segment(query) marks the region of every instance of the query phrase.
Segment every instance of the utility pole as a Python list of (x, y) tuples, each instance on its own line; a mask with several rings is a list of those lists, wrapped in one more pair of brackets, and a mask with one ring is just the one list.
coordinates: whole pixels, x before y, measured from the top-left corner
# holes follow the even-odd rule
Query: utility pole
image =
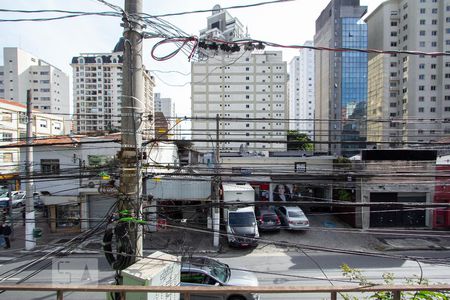
[[(123, 35), (124, 41), (123, 64), (123, 74), (121, 124), (121, 149), (119, 157), (120, 161), (120, 180), (119, 211), (127, 210), (134, 214), (136, 218), (141, 218), (141, 187), (142, 177), (141, 173), (140, 162), (142, 155), (141, 149), (142, 145), (143, 114), (145, 110), (144, 95), (144, 83), (142, 53), (143, 38), (142, 35), (142, 25), (137, 21), (137, 17), (142, 13), (142, 8), (143, 4), (142, 0), (125, 0), (125, 12), (122, 25), (124, 29)], [(142, 226), (134, 226), (134, 230), (130, 229), (129, 233), (134, 253), (137, 257), (142, 256), (143, 238), (143, 233)]]
[(215, 173), (212, 184), (213, 185), (212, 190), (213, 194), (212, 199), (214, 203), (212, 221), (213, 219), (213, 247), (219, 247), (220, 229), (220, 211), (219, 207), (220, 197), (220, 183), (221, 183), (219, 171), (220, 154), (219, 135), (219, 114), (216, 114), (216, 133), (215, 166)]
[(33, 233), (35, 226), (35, 216), (32, 185), (33, 185), (32, 179), (33, 165), (33, 150), (32, 145), (33, 141), (32, 126), (32, 117), (31, 98), (32, 100), (31, 90), (27, 90), (27, 115), (26, 146), (27, 144), (26, 151), (26, 197), (25, 236), (25, 246), (26, 250), (31, 250), (35, 247), (36, 243)]

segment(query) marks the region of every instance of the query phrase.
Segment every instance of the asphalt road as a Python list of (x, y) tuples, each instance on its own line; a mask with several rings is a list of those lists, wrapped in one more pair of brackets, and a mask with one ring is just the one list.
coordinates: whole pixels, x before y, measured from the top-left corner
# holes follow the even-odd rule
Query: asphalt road
[[(255, 251), (250, 253), (237, 250), (221, 256), (213, 255), (234, 268), (245, 269), (255, 271), (261, 285), (330, 285), (329, 280), (332, 280), (335, 285), (348, 284), (339, 267), (344, 263), (352, 267), (362, 270), (367, 279), (374, 282), (381, 282), (382, 274), (387, 272), (394, 273), (398, 283), (404, 283), (406, 278), (411, 278), (415, 275), (420, 276), (422, 268), (423, 277), (434, 283), (450, 283), (450, 265), (435, 265), (424, 263), (420, 265), (413, 261), (405, 261), (395, 258), (385, 258), (309, 252), (307, 256), (303, 253), (293, 252), (264, 253)], [(59, 283), (106, 284), (112, 281), (114, 275), (103, 256), (82, 254), (52, 260), (48, 259), (7, 280), (8, 284), (18, 282), (42, 267), (46, 268), (27, 280), (26, 283)], [(4, 278), (6, 272), (14, 268), (24, 266), (43, 254), (39, 253), (34, 257), (25, 256), (7, 260), (0, 256), (0, 277)], [(56, 299), (55, 294), (43, 293), (5, 292), (0, 295), (0, 299)], [(449, 251), (422, 251), (418, 252), (390, 252), (396, 255), (409, 255), (448, 259)], [(261, 299), (327, 299), (330, 295), (278, 295), (261, 295)], [(88, 293), (64, 293), (64, 299), (105, 299), (105, 293), (92, 294)], [(67, 274), (63, 271), (58, 271), (58, 265), (69, 263), (75, 266), (88, 265), (88, 271), (81, 269), (80, 273)]]

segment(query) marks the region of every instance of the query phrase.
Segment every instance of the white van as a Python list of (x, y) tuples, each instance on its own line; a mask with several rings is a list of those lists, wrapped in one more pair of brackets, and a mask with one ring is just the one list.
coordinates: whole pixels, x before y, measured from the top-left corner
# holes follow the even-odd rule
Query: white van
[(259, 233), (255, 215), (253, 207), (247, 207), (234, 210), (228, 210), (227, 223), (227, 234), (228, 242), (230, 246), (241, 247), (255, 247), (258, 243)]

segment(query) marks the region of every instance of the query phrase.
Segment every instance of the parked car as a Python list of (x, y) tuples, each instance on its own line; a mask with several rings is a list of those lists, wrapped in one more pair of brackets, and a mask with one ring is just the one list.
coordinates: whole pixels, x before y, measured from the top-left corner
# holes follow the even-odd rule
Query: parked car
[(287, 207), (285, 206), (281, 206), (276, 209), (277, 213), (281, 220), (281, 224), (287, 229), (297, 230), (305, 229), (309, 227), (309, 221), (306, 216), (300, 208), (296, 206), (291, 206)]
[(228, 242), (230, 246), (241, 247), (248, 247), (257, 246), (258, 242), (259, 234), (258, 228), (253, 207), (247, 207), (232, 211), (228, 211), (227, 234)]
[(12, 193), (11, 191), (12, 197), (12, 207), (14, 208), (24, 206), (26, 205), (26, 192), (24, 191), (13, 191)]
[(0, 195), (0, 206), (1, 208), (5, 208), (9, 206), (9, 200), (10, 200), (9, 196), (9, 192), (4, 192), (4, 193)]
[(11, 194), (11, 198), (9, 192), (3, 193), (5, 194), (0, 195), (0, 207), (7, 207), (9, 206), (9, 202), (11, 199), (12, 207), (14, 208), (18, 207), (23, 206), (26, 204), (26, 193), (23, 191), (12, 191)]
[[(181, 283), (181, 286), (258, 286), (258, 280), (255, 274), (247, 271), (233, 270), (227, 265), (217, 260), (206, 257), (189, 257), (182, 260), (180, 279)], [(240, 300), (255, 300), (259, 299), (259, 295), (255, 294), (238, 294), (234, 293), (230, 294), (220, 294), (196, 295), (195, 293), (191, 295), (191, 300), (204, 299)]]
[(255, 210), (256, 220), (257, 218), (257, 223), (259, 231), (279, 231), (281, 227), (281, 223), (279, 218), (274, 209), (266, 207), (261, 207), (260, 209), (258, 206)]

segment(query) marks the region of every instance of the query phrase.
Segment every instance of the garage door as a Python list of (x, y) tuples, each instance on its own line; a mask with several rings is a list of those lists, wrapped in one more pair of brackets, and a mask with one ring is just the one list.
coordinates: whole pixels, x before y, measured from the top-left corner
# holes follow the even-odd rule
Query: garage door
[[(425, 210), (421, 209), (400, 209), (400, 207), (396, 205), (379, 205), (381, 206), (372, 207), (370, 211), (370, 227), (425, 227)], [(376, 202), (380, 203), (387, 202), (420, 203), (426, 203), (426, 193), (370, 193), (370, 202)]]
[(111, 206), (116, 202), (117, 198), (109, 196), (103, 195), (89, 195), (87, 199), (89, 212), (89, 228), (93, 228), (104, 219)]

